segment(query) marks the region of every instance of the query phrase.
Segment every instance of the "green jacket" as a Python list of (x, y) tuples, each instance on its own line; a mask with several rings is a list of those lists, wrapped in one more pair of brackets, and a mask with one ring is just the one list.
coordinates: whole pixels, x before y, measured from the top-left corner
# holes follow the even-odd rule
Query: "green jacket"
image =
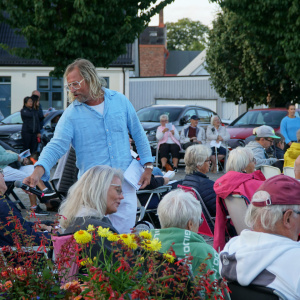
[[(210, 276), (211, 282), (221, 277), (219, 273), (219, 257), (218, 253), (214, 250), (212, 246), (208, 245), (201, 236), (191, 231), (183, 229), (177, 228), (166, 228), (164, 229), (155, 229), (151, 231), (153, 238), (157, 238), (161, 241), (162, 245), (160, 252), (165, 254), (169, 250), (171, 246), (175, 252), (176, 256), (180, 259), (184, 258), (186, 255), (191, 254), (193, 257), (191, 269), (195, 277), (197, 274), (198, 276), (200, 264), (204, 262), (207, 266), (205, 271), (212, 270), (216, 272)], [(212, 258), (206, 261), (204, 261), (208, 254), (208, 253), (212, 254)]]
[(1, 145), (0, 147), (0, 168), (3, 169), (9, 165), (11, 163), (18, 160), (18, 154), (16, 153), (7, 152)]

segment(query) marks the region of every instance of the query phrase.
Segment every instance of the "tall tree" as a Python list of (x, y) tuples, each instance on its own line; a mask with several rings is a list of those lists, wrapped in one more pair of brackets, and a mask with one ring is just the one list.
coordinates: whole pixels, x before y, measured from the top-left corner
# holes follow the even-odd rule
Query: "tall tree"
[[(210, 0), (220, 4), (225, 13), (217, 20), (211, 33), (210, 49), (209, 51), (211, 72), (214, 72), (214, 61), (212, 52), (214, 45), (218, 45), (213, 36), (219, 31), (223, 38), (224, 45), (223, 50), (219, 47), (216, 54), (221, 56), (224, 49), (231, 53), (234, 58), (239, 58), (236, 64), (235, 75), (229, 79), (228, 85), (222, 87), (223, 90), (231, 87), (235, 96), (231, 95), (231, 99), (238, 100), (239, 97), (243, 102), (266, 103), (266, 98), (271, 99), (271, 105), (282, 106), (288, 101), (299, 101), (300, 69), (300, 24), (299, 20), (300, 8), (298, 0), (259, 0), (255, 1), (249, 0)], [(245, 88), (240, 82), (248, 80), (242, 84), (249, 86), (248, 94), (252, 99), (245, 100), (245, 89), (243, 89), (244, 94), (234, 86), (238, 83)], [(248, 45), (251, 55), (246, 55), (245, 49), (242, 46)], [(235, 41), (234, 46), (229, 47), (228, 41), (225, 36), (231, 41)], [(226, 76), (233, 75), (232, 72), (225, 72)], [(214, 85), (220, 85), (220, 82), (215, 81)], [(220, 18), (224, 19), (222, 25), (220, 23)], [(254, 92), (251, 94), (251, 87)]]
[(126, 44), (133, 42), (149, 23), (152, 16), (156, 14), (163, 8), (175, 0), (104, 0), (100, 1), (96, 0), (1, 0), (0, 5), (0, 22), (5, 22), (15, 29), (16, 33), (24, 36), (27, 41), (28, 48), (10, 48), (4, 44), (0, 44), (4, 49), (15, 55), (28, 58), (36, 58), (42, 60), (45, 65), (54, 66), (55, 70), (52, 75), (61, 76), (65, 67), (76, 58), (83, 57), (90, 60), (97, 66), (108, 67), (110, 63), (120, 55), (126, 53)]
[(206, 42), (206, 36), (208, 31), (208, 27), (204, 25), (199, 21), (193, 21), (188, 18), (184, 18), (174, 22), (166, 22), (167, 30), (167, 46), (168, 50), (179, 50), (183, 51), (186, 50), (194, 50), (201, 51), (205, 48)]
[(209, 47), (207, 53), (207, 61), (208, 65), (207, 69), (211, 76), (211, 80), (218, 93), (228, 101), (232, 101), (246, 103), (250, 106), (257, 104), (269, 104), (272, 106), (283, 106), (289, 101), (293, 100), (297, 101), (300, 89), (294, 78), (289, 75), (284, 64), (279, 58), (283, 55), (283, 51), (275, 38), (268, 41), (268, 47), (264, 47), (261, 37), (253, 34), (244, 18), (237, 14), (224, 9), (223, 13), (219, 15), (213, 24), (213, 28), (209, 35)]

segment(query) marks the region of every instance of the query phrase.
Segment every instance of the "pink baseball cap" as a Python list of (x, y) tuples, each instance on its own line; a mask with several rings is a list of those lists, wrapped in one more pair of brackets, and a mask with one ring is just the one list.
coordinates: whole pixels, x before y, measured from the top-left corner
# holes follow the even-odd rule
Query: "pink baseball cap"
[(272, 177), (267, 180), (259, 187), (257, 191), (267, 191), (270, 195), (270, 199), (261, 202), (257, 201), (250, 202), (256, 207), (263, 207), (271, 205), (300, 205), (300, 182), (293, 178), (286, 175), (280, 174), (282, 175), (277, 175)]

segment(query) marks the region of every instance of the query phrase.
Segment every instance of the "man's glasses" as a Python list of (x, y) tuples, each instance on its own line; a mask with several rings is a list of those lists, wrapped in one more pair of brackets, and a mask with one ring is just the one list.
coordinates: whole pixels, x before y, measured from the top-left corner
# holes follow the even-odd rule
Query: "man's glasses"
[(113, 184), (109, 184), (112, 186), (118, 187), (115, 189), (119, 196), (122, 194), (123, 194), (122, 188), (121, 185)]
[(205, 160), (205, 162), (209, 162), (210, 164), (211, 160), (210, 159), (206, 159), (208, 160)]
[(273, 139), (269, 139), (265, 138), (265, 140), (269, 141), (267, 142), (273, 143), (274, 140)]
[(71, 91), (72, 87), (75, 90), (77, 90), (81, 88), (81, 84), (84, 79), (80, 80), (82, 81), (75, 81), (68, 84), (65, 84), (64, 87), (65, 87), (67, 91)]

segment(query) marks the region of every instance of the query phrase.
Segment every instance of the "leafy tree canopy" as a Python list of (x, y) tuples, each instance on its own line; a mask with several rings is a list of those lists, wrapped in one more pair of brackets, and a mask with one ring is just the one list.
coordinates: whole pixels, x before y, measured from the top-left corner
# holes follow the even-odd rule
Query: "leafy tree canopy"
[(166, 22), (167, 28), (167, 46), (168, 50), (177, 50), (186, 51), (184, 50), (193, 51), (201, 51), (205, 48), (206, 42), (205, 38), (208, 31), (208, 27), (204, 25), (199, 21), (193, 21), (188, 18), (184, 18), (174, 22)]
[(77, 58), (82, 57), (90, 60), (97, 66), (106, 67), (120, 55), (126, 53), (126, 44), (133, 42), (149, 23), (152, 16), (156, 14), (163, 8), (175, 0), (104, 0), (100, 1), (96, 0), (2, 0), (0, 4), (0, 11), (5, 12), (0, 15), (0, 21), (8, 24), (27, 40), (28, 48), (10, 48), (4, 44), (0, 44), (4, 49), (15, 55), (22, 57), (39, 59), (46, 65), (56, 67), (52, 75), (61, 76), (66, 66)]
[(256, 1), (246, 0), (210, 0), (219, 3), (224, 10), (215, 22), (209, 38), (208, 62), (213, 84), (221, 96), (225, 97), (230, 101), (237, 101), (247, 102), (249, 105), (267, 103), (267, 97), (271, 100), (270, 105), (283, 106), (287, 102), (293, 100), (298, 101), (300, 78), (299, 68), (300, 64), (299, 58), (300, 54), (300, 10), (299, 1), (293, 0), (260, 0)]

